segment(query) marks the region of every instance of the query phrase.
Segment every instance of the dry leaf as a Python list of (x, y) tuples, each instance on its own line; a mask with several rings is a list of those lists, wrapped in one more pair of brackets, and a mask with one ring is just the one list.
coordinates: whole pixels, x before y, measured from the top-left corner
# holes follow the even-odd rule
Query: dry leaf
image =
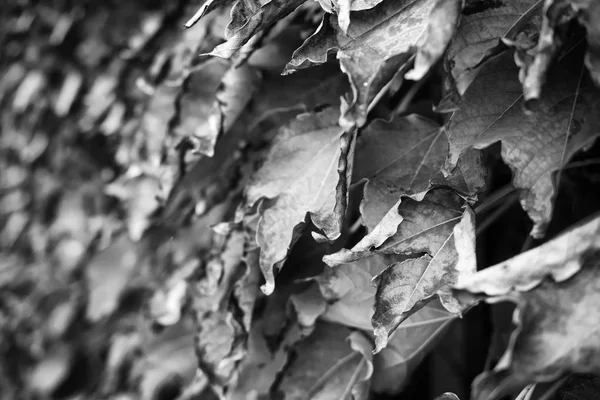
[(262, 6), (258, 0), (239, 0), (232, 9), (232, 20), (228, 26), (226, 32), (227, 41), (217, 47), (209, 54), (224, 58), (230, 58), (237, 52), (257, 33), (270, 27), (302, 5), (307, 0), (271, 0)]
[(462, 95), (478, 73), (478, 67), (485, 58), (489, 57), (499, 43), (499, 39), (506, 35), (526, 12), (536, 4), (540, 0), (515, 0), (508, 2), (497, 2), (477, 1), (467, 2), (462, 14), (458, 30), (447, 51), (448, 68), (459, 94)]
[(514, 64), (508, 51), (487, 62), (482, 68), (478, 77), (469, 88), (458, 111), (454, 112), (447, 125), (448, 136), (450, 145), (449, 166), (455, 166), (461, 153), (468, 148), (484, 148), (498, 141), (502, 141), (502, 157), (513, 171), (513, 185), (521, 191), (521, 204), (535, 224), (531, 233), (534, 237), (542, 237), (551, 218), (555, 192), (552, 177), (553, 172), (563, 167), (576, 152), (591, 145), (599, 133), (597, 110), (600, 106), (598, 92), (589, 79), (582, 71), (583, 67), (576, 56), (565, 58), (553, 72), (554, 83), (539, 102), (536, 113), (530, 116), (526, 115), (520, 106), (521, 88), (518, 78), (518, 69)]
[(353, 14), (346, 35), (335, 20), (326, 14), (318, 30), (296, 51), (285, 72), (289, 73), (298, 69), (325, 62), (329, 51), (337, 51), (340, 67), (349, 77), (352, 87), (352, 97), (350, 103), (342, 106), (341, 125), (346, 128), (364, 125), (370, 103), (406, 62), (413, 52), (413, 46), (419, 46), (427, 27), (428, 16), (433, 7), (433, 2), (423, 0), (411, 1), (386, 1), (371, 9)]
[[(567, 279), (565, 276), (559, 277), (562, 281), (531, 279), (538, 282), (538, 286), (527, 290), (513, 290), (500, 296), (488, 295), (482, 296), (486, 301), (492, 303), (505, 300), (514, 301), (517, 305), (513, 319), (517, 325), (505, 354), (493, 370), (479, 375), (473, 383), (473, 400), (496, 400), (531, 383), (553, 381), (570, 372), (577, 373), (599, 373), (597, 337), (600, 333), (596, 322), (600, 289), (600, 261), (597, 250), (592, 249), (575, 255), (564, 254), (565, 266), (574, 262), (580, 265), (579, 272)], [(524, 276), (522, 264), (517, 273), (516, 268), (505, 268), (506, 264), (512, 266), (509, 259), (509, 263), (488, 268), (502, 271), (516, 282)], [(491, 287), (492, 281), (485, 285), (482, 279), (478, 285)], [(598, 245), (598, 230), (594, 235)], [(550, 263), (548, 275), (552, 274)], [(560, 238), (566, 240), (568, 236)]]
[(455, 284), (455, 288), (475, 293), (483, 293), (488, 296), (499, 296), (507, 294), (513, 291), (528, 291), (540, 284), (544, 279), (550, 277), (557, 282), (561, 282), (570, 278), (581, 269), (586, 253), (600, 250), (600, 216), (596, 216), (585, 223), (573, 228), (544, 244), (496, 265), (485, 269), (473, 275), (461, 277)]
[(314, 399), (347, 398), (351, 395), (354, 400), (367, 399), (369, 380), (373, 371), (371, 349), (371, 343), (365, 336), (358, 332), (353, 332), (342, 326), (324, 323), (318, 323), (312, 335), (297, 344), (294, 351), (296, 355), (290, 365), (284, 370), (282, 379), (274, 390), (281, 393), (284, 399), (288, 400), (309, 398)]
[(462, 9), (464, 4), (464, 0), (436, 0), (433, 8), (429, 16), (426, 34), (424, 43), (420, 45), (416, 55), (413, 68), (405, 74), (405, 79), (415, 80), (419, 80), (423, 78), (434, 64), (441, 58), (457, 30)]
[[(408, 259), (391, 265), (376, 278), (378, 287), (375, 299), (375, 311), (372, 321), (376, 338), (376, 352), (386, 346), (388, 336), (407, 318), (437, 295), (446, 309), (452, 313), (461, 314), (470, 304), (462, 305), (452, 296), (451, 288), (461, 276), (470, 275), (476, 271), (474, 213), (467, 207), (463, 214), (454, 214), (448, 219), (442, 210), (447, 206), (428, 202), (426, 197), (425, 201), (415, 204), (415, 219), (408, 217), (399, 227), (399, 232), (390, 241), (389, 247), (384, 244), (382, 251), (409, 254), (427, 253), (421, 257)], [(438, 212), (444, 221), (437, 223), (431, 216), (438, 218)], [(414, 227), (409, 221), (415, 223)]]
[(276, 138), (262, 167), (255, 173), (246, 189), (247, 205), (251, 206), (264, 199), (268, 199), (262, 209), (256, 239), (261, 251), (260, 260), (261, 268), (266, 280), (263, 290), (266, 294), (272, 293), (274, 286), (274, 266), (284, 260), (294, 242), (294, 230), (303, 223), (307, 212), (317, 228), (322, 230), (329, 241), (339, 237), (344, 213), (340, 210), (333, 210), (336, 206), (336, 189), (339, 179), (337, 167), (341, 154), (340, 139), (343, 132), (337, 124), (337, 113), (331, 108), (317, 113), (303, 114), (283, 129)]

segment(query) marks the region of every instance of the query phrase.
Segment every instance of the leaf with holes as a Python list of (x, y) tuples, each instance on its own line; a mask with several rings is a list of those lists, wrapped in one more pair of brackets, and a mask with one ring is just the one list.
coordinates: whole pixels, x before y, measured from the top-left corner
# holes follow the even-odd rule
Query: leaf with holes
[(468, 89), (459, 110), (454, 112), (447, 124), (450, 147), (448, 167), (454, 167), (463, 151), (471, 147), (482, 149), (498, 141), (502, 141), (502, 157), (513, 171), (513, 185), (521, 190), (521, 204), (535, 224), (530, 235), (537, 237), (542, 237), (552, 215), (555, 192), (552, 176), (553, 172), (560, 169), (576, 152), (592, 144), (600, 132), (598, 128), (600, 100), (599, 92), (584, 72), (581, 58), (573, 55), (563, 60), (553, 72), (554, 83), (540, 100), (535, 114), (530, 116), (526, 115), (520, 106), (522, 96), (517, 67), (513, 61), (511, 52), (507, 51), (487, 62), (482, 68), (478, 77)]

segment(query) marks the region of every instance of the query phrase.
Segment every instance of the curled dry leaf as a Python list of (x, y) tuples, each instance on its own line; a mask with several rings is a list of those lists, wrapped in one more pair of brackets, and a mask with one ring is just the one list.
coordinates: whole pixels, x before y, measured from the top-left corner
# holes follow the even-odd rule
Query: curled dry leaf
[[(371, 382), (372, 390), (378, 393), (394, 394), (399, 392), (406, 383), (409, 375), (437, 342), (449, 324), (456, 316), (450, 313), (437, 301), (432, 301), (404, 321), (389, 339), (388, 346), (374, 356), (374, 373)], [(327, 302), (327, 310), (321, 315), (322, 320), (360, 329), (367, 333), (372, 331), (371, 319), (373, 315), (376, 289), (371, 280), (383, 271), (396, 257), (376, 255), (352, 263), (326, 269), (314, 279), (318, 284), (323, 297)]]
[(350, 23), (351, 11), (359, 11), (373, 8), (384, 0), (336, 0), (332, 1), (328, 0), (318, 0), (322, 8), (328, 13), (335, 13), (338, 17), (338, 24), (344, 33), (346, 35)]
[(319, 322), (312, 335), (297, 343), (294, 349), (295, 356), (289, 366), (284, 370), (282, 379), (275, 388), (275, 393), (279, 392), (285, 400), (303, 399), (308, 398), (313, 399), (352, 398), (356, 400), (366, 399), (369, 393), (369, 380), (373, 371), (370, 341), (360, 332), (353, 332), (342, 326)]
[(413, 47), (421, 44), (422, 36), (426, 30), (428, 22), (428, 16), (432, 9), (434, 2), (422, 0), (412, 1), (384, 1), (374, 8), (353, 14), (346, 34), (329, 14), (325, 15), (323, 20), (317, 31), (295, 52), (285, 71), (289, 73), (299, 69), (326, 62), (329, 51), (337, 51), (340, 67), (349, 77), (352, 87), (351, 102), (343, 107), (340, 123), (345, 128), (364, 125), (369, 106), (378, 94), (412, 55)]
[(180, 100), (179, 124), (175, 129), (176, 135), (181, 138), (190, 140), (194, 145), (194, 150), (211, 157), (214, 155), (214, 146), (220, 134), (226, 134), (243, 111), (254, 95), (260, 84), (261, 78), (259, 72), (247, 65), (235, 66), (230, 62), (216, 58), (207, 61), (189, 76), (185, 84), (185, 90)]
[(600, 215), (579, 226), (575, 227), (542, 245), (496, 265), (485, 269), (471, 276), (462, 276), (455, 284), (454, 288), (475, 293), (482, 293), (488, 296), (499, 296), (507, 294), (513, 291), (528, 291), (540, 284), (545, 278), (550, 277), (557, 282), (562, 282), (571, 277), (581, 269), (586, 253), (600, 250)]
[(476, 76), (481, 62), (494, 53), (500, 38), (504, 37), (519, 21), (522, 15), (528, 12), (530, 8), (535, 6), (541, 0), (512, 0), (514, 1), (496, 2), (476, 1), (468, 2), (463, 10), (459, 26), (455, 36), (450, 44), (446, 55), (447, 63), (446, 67), (459, 94), (463, 94)]
[(247, 285), (245, 280), (252, 280), (252, 275), (242, 259), (244, 251), (245, 236), (243, 232), (234, 230), (224, 237), (215, 245), (216, 253), (205, 265), (205, 275), (193, 287), (193, 306), (196, 316), (196, 352), (201, 367), (213, 384), (220, 386), (226, 385), (237, 375), (237, 367), (246, 353), (246, 341), (248, 333), (244, 319), (245, 314), (252, 311), (253, 305), (252, 295), (256, 295), (258, 291), (253, 291), (251, 285)]
[[(531, 383), (538, 382), (549, 382), (562, 377), (568, 373), (599, 373), (600, 369), (597, 340), (600, 331), (597, 322), (599, 317), (597, 304), (599, 300), (600, 286), (600, 260), (598, 256), (598, 229), (594, 233), (596, 246), (585, 251), (573, 254), (563, 253), (564, 264), (567, 272), (571, 263), (579, 264), (578, 272), (568, 278), (561, 276), (562, 282), (548, 279), (537, 279), (534, 273), (530, 281), (537, 281), (538, 285), (534, 288), (524, 283), (525, 290), (513, 290), (498, 296), (484, 294), (481, 298), (490, 303), (508, 300), (518, 304), (513, 319), (517, 325), (506, 351), (494, 370), (480, 374), (473, 383), (473, 400), (496, 400)], [(528, 280), (524, 271), (525, 265), (518, 261), (513, 269), (510, 259), (507, 263), (488, 268), (504, 273), (515, 281)], [(549, 264), (547, 276), (556, 275), (554, 264)], [(479, 282), (480, 287), (493, 287), (493, 282), (484, 283), (482, 278)], [(535, 261), (543, 263), (544, 258), (540, 258)], [(567, 240), (568, 236), (563, 236), (561, 240)]]
[(482, 149), (498, 141), (502, 141), (502, 158), (513, 169), (513, 185), (521, 191), (521, 204), (535, 224), (530, 235), (537, 237), (542, 237), (552, 215), (555, 192), (552, 176), (553, 172), (563, 167), (576, 152), (591, 145), (599, 134), (598, 125), (599, 92), (582, 70), (583, 66), (578, 57), (569, 57), (560, 62), (551, 75), (557, 78), (539, 102), (538, 111), (529, 117), (519, 105), (523, 93), (517, 77), (518, 73), (511, 54), (507, 51), (487, 62), (481, 69), (480, 74), (467, 91), (459, 110), (454, 112), (448, 122), (447, 127), (450, 150), (448, 166), (455, 166), (461, 153), (468, 148)]
[(376, 352), (386, 347), (388, 336), (408, 317), (421, 308), (435, 296), (439, 297), (443, 305), (449, 312), (460, 315), (471, 304), (461, 304), (452, 296), (451, 287), (461, 277), (473, 274), (476, 270), (475, 247), (475, 227), (474, 214), (467, 205), (463, 212), (450, 208), (442, 203), (437, 203), (431, 195), (415, 205), (414, 214), (407, 215), (406, 219), (399, 227), (399, 231), (390, 240), (389, 246), (384, 243), (381, 251), (408, 254), (426, 253), (425, 255), (393, 264), (376, 277), (377, 289), (375, 300), (375, 312), (372, 319), (376, 341)]
[(389, 123), (377, 120), (364, 129), (357, 143), (356, 162), (357, 167), (353, 173), (355, 180), (367, 179), (361, 209), (362, 220), (369, 233), (350, 250), (344, 249), (336, 253), (325, 256), (323, 260), (329, 265), (333, 266), (353, 261), (371, 254), (389, 238), (396, 233), (403, 218), (399, 212), (402, 202), (409, 197), (420, 202), (431, 187), (442, 186), (451, 187), (467, 197), (473, 197), (485, 185), (484, 176), (485, 171), (482, 167), (479, 152), (475, 151), (464, 155), (458, 168), (446, 177), (441, 172), (447, 153), (447, 141), (443, 130), (435, 122), (413, 115), (397, 118)]
[(237, 52), (257, 33), (270, 27), (302, 5), (307, 0), (272, 0), (262, 5), (258, 0), (244, 0), (238, 2), (232, 9), (232, 20), (228, 26), (226, 32), (227, 41), (217, 47), (209, 54), (224, 58), (230, 58)]
[(260, 263), (266, 282), (262, 290), (268, 295), (274, 290), (274, 266), (284, 260), (295, 240), (294, 230), (303, 223), (307, 212), (318, 229), (322, 230), (328, 240), (339, 238), (344, 212), (337, 207), (336, 188), (339, 183), (338, 163), (341, 155), (340, 140), (343, 132), (337, 124), (337, 112), (329, 108), (317, 113), (302, 114), (282, 130), (276, 138), (261, 168), (255, 173), (246, 189), (246, 205), (251, 207), (261, 200), (268, 199), (261, 206), (261, 218), (258, 224), (256, 239), (261, 250)]
[(464, 4), (464, 0), (436, 0), (429, 17), (424, 43), (420, 45), (416, 55), (413, 68), (405, 74), (405, 79), (418, 80), (423, 78), (434, 64), (442, 57), (449, 43), (455, 34), (459, 24), (461, 12)]
[(541, 97), (542, 89), (551, 68), (559, 55), (568, 34), (569, 23), (576, 18), (587, 30), (588, 47), (585, 57), (585, 64), (589, 71), (592, 79), (596, 85), (600, 86), (600, 30), (596, 22), (600, 14), (600, 7), (597, 2), (586, 0), (582, 1), (576, 0), (546, 0), (544, 3), (542, 24), (532, 60), (523, 59), (523, 90), (525, 100), (536, 100)]

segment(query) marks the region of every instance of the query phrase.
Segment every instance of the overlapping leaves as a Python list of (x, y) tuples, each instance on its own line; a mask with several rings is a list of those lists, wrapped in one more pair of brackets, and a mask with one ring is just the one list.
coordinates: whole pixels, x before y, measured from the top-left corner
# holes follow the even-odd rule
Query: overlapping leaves
[(599, 278), (600, 217), (596, 217), (537, 248), (458, 281), (456, 287), (467, 297), (475, 296), (491, 303), (507, 300), (517, 304), (514, 318), (517, 326), (512, 335), (509, 346), (498, 364), (493, 371), (483, 373), (474, 382), (474, 399), (498, 399), (510, 392), (533, 382), (547, 382), (558, 378), (569, 372), (597, 373), (600, 368), (597, 362), (598, 347), (595, 338), (599, 332), (596, 320)]

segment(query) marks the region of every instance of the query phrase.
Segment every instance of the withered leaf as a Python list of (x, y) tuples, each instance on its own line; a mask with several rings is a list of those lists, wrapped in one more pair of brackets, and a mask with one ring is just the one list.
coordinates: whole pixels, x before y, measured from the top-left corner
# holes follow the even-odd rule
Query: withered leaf
[(540, 284), (545, 278), (550, 277), (557, 282), (562, 282), (574, 275), (581, 269), (587, 253), (600, 250), (600, 215), (588, 221), (573, 228), (544, 244), (496, 265), (485, 269), (473, 275), (460, 277), (454, 287), (474, 293), (482, 293), (489, 296), (499, 296), (515, 291), (528, 291)]
[(465, 0), (436, 0), (428, 19), (428, 23), (424, 42), (420, 45), (416, 55), (413, 68), (405, 74), (405, 79), (418, 80), (423, 78), (430, 69), (442, 56), (448, 45), (454, 36), (458, 27), (461, 11)]
[(239, 280), (250, 277), (242, 259), (244, 248), (245, 237), (244, 233), (238, 230), (234, 230), (226, 235), (222, 236), (215, 246), (215, 255), (210, 258), (205, 267), (205, 274), (193, 287), (193, 306), (196, 316), (196, 324), (197, 328), (195, 342), (199, 364), (212, 383), (221, 386), (228, 384), (237, 374), (237, 366), (246, 353), (246, 340), (248, 333), (245, 328), (242, 312), (236, 308), (237, 301), (232, 301), (235, 286), (240, 285)]
[(361, 333), (357, 331), (353, 332), (343, 326), (319, 322), (312, 335), (299, 342), (294, 349), (296, 356), (283, 374), (283, 378), (275, 390), (281, 393), (286, 400), (301, 399), (309, 398), (313, 399), (352, 398), (357, 400), (366, 399), (369, 393), (369, 380), (373, 370), (371, 348), (371, 342)]
[[(476, 270), (475, 249), (474, 214), (468, 207), (462, 212), (449, 207), (441, 201), (445, 194), (437, 198), (433, 196), (441, 194), (434, 191), (421, 202), (404, 203), (407, 210), (406, 219), (399, 227), (396, 235), (389, 239), (389, 244), (384, 243), (380, 251), (404, 254), (426, 254), (419, 257), (392, 264), (376, 278), (377, 290), (375, 301), (375, 312), (372, 321), (376, 338), (376, 351), (386, 346), (388, 336), (407, 318), (437, 295), (446, 309), (451, 312), (460, 315), (466, 307), (457, 302), (451, 292), (451, 286), (456, 283), (460, 276), (473, 274)], [(415, 206), (413, 210), (409, 210), (411, 205)]]
[[(403, 244), (404, 238), (409, 237), (419, 231), (419, 227), (433, 226), (437, 231), (445, 226), (451, 230), (451, 226), (459, 221), (463, 213), (461, 209), (464, 199), (451, 189), (433, 189), (429, 191), (424, 191), (408, 197), (400, 190), (393, 186), (375, 180), (367, 183), (363, 200), (361, 204), (361, 212), (369, 233), (364, 237), (351, 249), (343, 249), (324, 257), (323, 261), (332, 267), (370, 256), (376, 253), (387, 254), (415, 254), (422, 250), (411, 251), (409, 245)], [(402, 227), (406, 219), (413, 221)], [(393, 200), (399, 197), (397, 201), (390, 206)], [(454, 176), (460, 176), (460, 167), (458, 173)], [(430, 238), (422, 239), (426, 243)], [(432, 232), (423, 231), (428, 234)], [(447, 179), (444, 183), (448, 184)]]
[[(374, 392), (392, 394), (397, 393), (406, 383), (409, 375), (435, 344), (455, 316), (444, 309), (438, 301), (433, 301), (412, 315), (402, 323), (389, 340), (388, 346), (374, 356), (374, 373), (371, 382)], [(372, 331), (371, 319), (373, 315), (376, 289), (372, 283), (372, 278), (382, 272), (393, 260), (380, 254), (348, 264), (327, 269), (315, 279), (319, 284), (322, 293), (328, 304), (322, 320), (360, 329), (366, 332)]]
[(246, 43), (257, 33), (272, 26), (292, 12), (307, 0), (272, 0), (263, 5), (258, 0), (240, 0), (232, 9), (232, 20), (228, 26), (226, 32), (227, 41), (217, 47), (209, 54), (224, 58), (231, 58)]
[(372, 390), (378, 393), (397, 394), (408, 382), (411, 374), (425, 357), (430, 352), (443, 336), (450, 324), (457, 317), (443, 308), (438, 301), (433, 301), (421, 309), (404, 321), (390, 338), (387, 347), (374, 356), (374, 362), (375, 370), (372, 381)]
[[(566, 253), (565, 265), (574, 262), (581, 265), (579, 272), (567, 279), (560, 282), (548, 279), (542, 280), (537, 287), (529, 290), (513, 290), (500, 296), (484, 295), (482, 299), (491, 303), (508, 300), (518, 304), (513, 318), (517, 326), (512, 335), (508, 348), (494, 370), (480, 374), (473, 383), (473, 400), (496, 400), (511, 392), (534, 382), (549, 382), (557, 379), (568, 373), (599, 373), (597, 337), (600, 333), (598, 323), (598, 306), (600, 287), (600, 263), (597, 247), (572, 258)], [(515, 275), (515, 269), (507, 269), (506, 264), (488, 268), (501, 270), (516, 281), (520, 279), (519, 274)], [(594, 237), (598, 238), (597, 230)], [(494, 283), (488, 282), (488, 287)]]
[(484, 148), (498, 141), (502, 141), (502, 157), (514, 172), (513, 183), (516, 188), (522, 189), (521, 204), (535, 224), (530, 235), (537, 237), (542, 237), (552, 215), (555, 192), (552, 176), (553, 172), (561, 168), (576, 152), (589, 146), (599, 134), (597, 109), (600, 105), (598, 91), (582, 71), (583, 67), (576, 56), (563, 59), (552, 74), (556, 79), (539, 103), (537, 112), (528, 117), (519, 105), (522, 97), (517, 68), (514, 64), (511, 53), (507, 51), (487, 62), (482, 68), (478, 77), (469, 88), (458, 111), (454, 112), (447, 125), (450, 150), (448, 165), (455, 166), (461, 153), (468, 148)]
[(446, 57), (448, 61), (449, 71), (456, 86), (458, 93), (462, 95), (478, 73), (478, 65), (493, 52), (499, 43), (499, 39), (509, 32), (509, 31), (529, 9), (535, 5), (540, 0), (516, 0), (508, 2), (489, 2), (473, 1), (471, 8), (468, 4), (463, 11), (457, 33), (448, 48)]
[(542, 22), (537, 45), (533, 51), (533, 56), (531, 60), (525, 59), (523, 63), (522, 79), (524, 96), (525, 100), (538, 100), (541, 96), (543, 87), (550, 69), (561, 51), (568, 33), (569, 24), (573, 19), (578, 18), (580, 23), (587, 28), (588, 49), (585, 58), (585, 64), (589, 71), (592, 79), (596, 85), (600, 85), (600, 31), (596, 22), (600, 14), (600, 7), (595, 1), (548, 0), (544, 2)]
[(436, 123), (415, 115), (410, 115), (387, 122), (376, 120), (365, 128), (357, 142), (356, 165), (353, 175), (355, 180), (369, 179), (365, 186), (361, 210), (363, 224), (367, 227), (368, 233), (351, 251), (343, 250), (325, 257), (324, 261), (331, 266), (347, 263), (367, 255), (371, 248), (379, 247), (382, 243), (396, 232), (398, 226), (402, 221), (402, 217), (397, 211), (404, 198), (408, 196), (418, 201), (422, 199), (430, 188), (437, 186), (448, 186), (468, 197), (474, 196), (485, 184), (479, 152), (475, 151), (464, 155), (459, 166), (446, 178), (441, 171), (447, 152), (447, 141), (444, 133)]
[(326, 0), (318, 0), (322, 8), (327, 12), (337, 14), (338, 20), (338, 24), (344, 33), (346, 34), (350, 23), (350, 12), (370, 9), (382, 2), (384, 0), (332, 0), (334, 1)]
[(222, 133), (227, 133), (251, 99), (258, 88), (260, 81), (259, 73), (247, 65), (236, 67), (226, 60), (214, 58), (204, 63), (201, 67), (191, 74), (186, 83), (186, 89), (180, 101), (180, 123), (175, 129), (177, 136), (190, 139), (194, 144), (195, 150), (210, 156), (214, 156), (214, 147), (218, 136)]
[(251, 206), (264, 199), (268, 199), (261, 211), (261, 218), (258, 224), (256, 240), (261, 249), (260, 260), (261, 268), (266, 280), (263, 290), (267, 295), (274, 290), (274, 266), (285, 259), (294, 241), (294, 231), (298, 225), (302, 224), (308, 212), (316, 227), (322, 231), (328, 240), (333, 240), (339, 237), (344, 211), (336, 209), (336, 188), (340, 180), (337, 168), (341, 153), (340, 141), (343, 131), (337, 124), (338, 113), (334, 110), (330, 108), (316, 113), (307, 113), (299, 116), (287, 126), (283, 127), (273, 144), (262, 167), (255, 173), (246, 189), (246, 204)]
[(369, 105), (377, 95), (412, 55), (413, 47), (421, 44), (422, 36), (427, 29), (428, 17), (434, 2), (421, 0), (411, 1), (410, 0), (383, 2), (369, 10), (353, 13), (345, 35), (335, 19), (326, 14), (319, 28), (295, 53), (286, 69), (288, 73), (298, 69), (325, 62), (330, 51), (337, 51), (340, 67), (349, 77), (352, 87), (352, 97), (349, 104), (344, 105), (340, 122), (343, 127), (361, 126), (365, 124)]

